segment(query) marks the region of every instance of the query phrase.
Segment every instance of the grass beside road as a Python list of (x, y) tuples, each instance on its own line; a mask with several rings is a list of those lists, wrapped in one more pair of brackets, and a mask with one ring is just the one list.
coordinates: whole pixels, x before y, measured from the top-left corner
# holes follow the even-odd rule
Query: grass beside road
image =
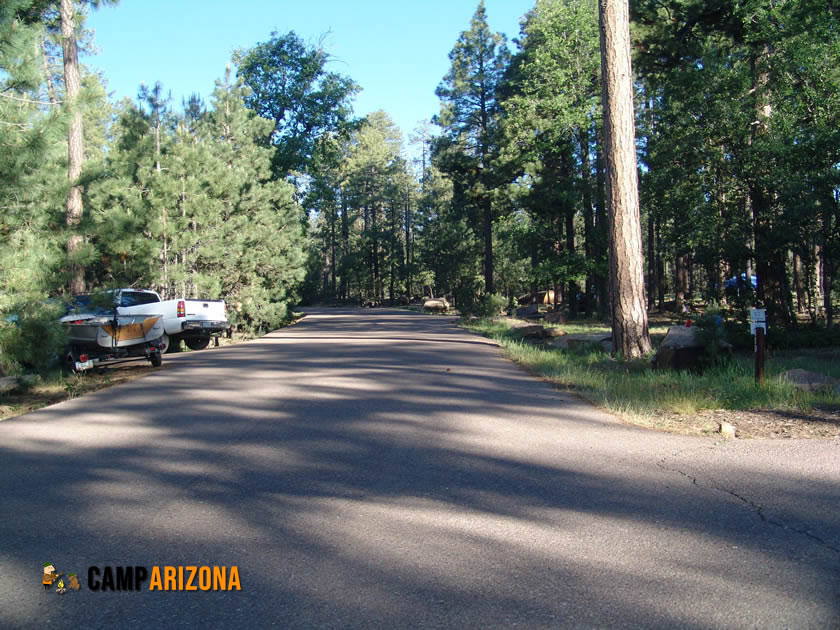
[[(579, 394), (599, 406), (635, 424), (663, 427), (662, 415), (669, 417), (669, 429), (680, 430), (678, 421), (674, 427), (673, 417), (689, 416), (703, 410), (748, 410), (753, 409), (807, 412), (812, 409), (837, 406), (839, 401), (836, 397), (826, 393), (806, 393), (777, 377), (788, 369), (803, 368), (840, 378), (840, 363), (836, 352), (822, 353), (818, 351), (788, 351), (775, 353), (768, 359), (766, 384), (761, 388), (754, 383), (754, 364), (751, 356), (736, 356), (726, 364), (699, 374), (650, 369), (649, 359), (628, 362), (616, 361), (597, 344), (589, 344), (569, 350), (523, 341), (511, 326), (511, 320), (499, 319), (491, 320), (483, 319), (463, 324), (466, 329), (493, 339), (502, 347), (506, 356), (523, 367), (562, 388)], [(587, 333), (610, 334), (610, 329), (602, 324), (581, 323), (558, 326), (568, 334)], [(651, 329), (654, 345), (660, 343), (668, 326), (658, 326)], [(712, 432), (716, 427), (710, 423), (707, 430)]]

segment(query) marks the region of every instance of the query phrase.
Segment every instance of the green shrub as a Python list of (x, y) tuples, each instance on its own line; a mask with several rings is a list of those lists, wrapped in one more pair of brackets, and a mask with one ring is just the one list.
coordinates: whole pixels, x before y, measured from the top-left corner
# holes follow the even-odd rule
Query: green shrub
[(473, 312), (480, 317), (496, 317), (503, 313), (507, 305), (507, 300), (502, 295), (492, 294), (486, 294), (479, 299)]
[[(788, 329), (776, 326), (770, 326), (766, 338), (767, 347), (772, 350), (779, 350), (805, 348), (835, 347), (840, 346), (840, 325), (835, 325), (830, 328), (818, 325), (808, 325)], [(726, 337), (736, 350), (740, 350), (752, 352), (754, 348), (754, 338), (750, 332), (749, 324), (735, 321), (725, 321), (724, 328)]]
[(720, 309), (715, 305), (710, 305), (702, 316), (696, 320), (695, 325), (697, 329), (695, 333), (695, 339), (701, 344), (703, 351), (700, 359), (703, 369), (725, 362), (729, 357), (729, 353), (725, 351), (728, 343), (726, 331)]
[(27, 369), (43, 373), (58, 364), (67, 342), (65, 330), (58, 320), (65, 310), (60, 302), (50, 303), (34, 301), (20, 304), (0, 317), (0, 369), (9, 374), (18, 374)]
[(753, 336), (750, 334), (749, 325), (741, 322), (728, 320), (723, 322), (724, 333), (727, 339), (734, 349), (739, 350), (747, 350), (752, 351), (754, 346)]
[(777, 349), (814, 348), (840, 346), (840, 326), (835, 325), (830, 328), (817, 325), (809, 325), (788, 329), (773, 326), (769, 330), (767, 336), (767, 344), (770, 349)]

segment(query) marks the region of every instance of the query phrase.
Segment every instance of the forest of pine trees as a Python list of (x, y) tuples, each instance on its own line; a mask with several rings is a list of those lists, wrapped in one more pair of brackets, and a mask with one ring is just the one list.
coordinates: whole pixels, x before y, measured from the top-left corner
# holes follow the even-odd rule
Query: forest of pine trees
[[(398, 154), (385, 113), (372, 117), (334, 142), (335, 159), (316, 172), (307, 205), (312, 209), (313, 248), (306, 291), (308, 298), (382, 302), (433, 293), (468, 301), (487, 291), (515, 297), (553, 288), (556, 301), (574, 314), (610, 315), (609, 232), (597, 0), (539, 0), (524, 19), (512, 52), (503, 35), (489, 31), (483, 2), (450, 53), (451, 69), (436, 89), (442, 105), (432, 132), (426, 125), (414, 134), (421, 158), (410, 165)], [(775, 323), (788, 326), (804, 319), (833, 323), (832, 299), (840, 252), (840, 8), (825, 0), (783, 1), (631, 1), (636, 131), (647, 308), (680, 311), (687, 300), (764, 305)], [(745, 279), (757, 275), (757, 288)]]
[[(101, 78), (81, 66), (75, 86), (71, 49), (92, 47), (83, 19), (103, 1), (13, 0), (0, 4), (0, 362), (6, 371), (22, 361), (37, 364), (61, 334), (52, 326), (63, 295), (110, 286), (152, 287), (166, 296), (224, 298), (235, 326), (257, 332), (281, 325), (297, 302), (392, 304), (444, 294), (465, 310), (489, 292), (505, 296), (506, 301), (548, 290), (571, 316), (612, 318), (617, 300), (629, 297), (610, 269), (621, 271), (629, 264), (610, 231), (611, 213), (598, 0), (537, 0), (512, 42), (489, 28), (483, 1), (451, 49), (451, 68), (436, 87), (441, 111), (405, 136), (384, 111), (356, 118), (351, 107), (358, 88), (351, 78), (330, 70), (330, 54), (289, 31), (236, 53), (206, 104), (197, 95), (177, 105), (163, 85), (140, 86), (135, 101), (109, 102)], [(791, 327), (803, 322), (833, 325), (840, 247), (840, 10), (831, 0), (629, 0), (640, 232), (642, 282), (633, 292), (642, 309), (679, 312), (691, 301), (767, 308), (771, 323)]]

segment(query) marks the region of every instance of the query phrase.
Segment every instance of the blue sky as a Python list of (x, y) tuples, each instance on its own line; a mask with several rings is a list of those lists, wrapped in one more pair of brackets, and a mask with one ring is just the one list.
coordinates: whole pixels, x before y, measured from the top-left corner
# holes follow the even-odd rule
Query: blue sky
[[(141, 83), (161, 82), (165, 90), (171, 90), (174, 105), (180, 106), (182, 98), (197, 92), (207, 99), (236, 48), (247, 48), (269, 39), (272, 31), (283, 33), (293, 30), (307, 42), (315, 43), (325, 34), (324, 47), (335, 59), (330, 69), (349, 76), (364, 89), (355, 100), (355, 113), (360, 116), (379, 109), (386, 110), (406, 136), (421, 122), (438, 112), (438, 100), (433, 92), (449, 68), (448, 55), (461, 31), (468, 29), (479, 0), (428, 0), (409, 2), (398, 0), (162, 0), (122, 0), (119, 5), (92, 11), (87, 25), (95, 30), (99, 55), (84, 58), (84, 64), (101, 71), (114, 98), (135, 97)], [(490, 27), (507, 35), (509, 40), (519, 35), (519, 19), (534, 5), (534, 0), (484, 0)]]

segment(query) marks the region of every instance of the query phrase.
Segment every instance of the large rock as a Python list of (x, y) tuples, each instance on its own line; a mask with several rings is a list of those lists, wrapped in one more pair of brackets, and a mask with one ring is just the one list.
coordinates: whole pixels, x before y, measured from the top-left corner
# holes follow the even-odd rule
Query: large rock
[(599, 333), (601, 334), (581, 334), (565, 335), (555, 339), (551, 342), (554, 347), (565, 349), (579, 348), (588, 345), (599, 345), (608, 353), (612, 353), (612, 338), (611, 334)]
[(559, 328), (549, 327), (545, 327), (543, 336), (547, 338), (553, 338), (565, 336), (566, 332)]
[[(696, 337), (697, 328), (693, 327), (674, 326), (669, 329), (652, 362), (653, 367), (657, 369), (688, 370), (701, 370), (703, 356), (705, 352), (704, 346)], [(725, 342), (720, 342), (720, 349), (724, 352), (731, 352), (732, 346)]]
[(539, 313), (539, 306), (533, 303), (520, 308), (516, 308), (516, 313), (517, 317), (532, 318), (536, 317)]
[(728, 422), (723, 421), (719, 425), (718, 432), (725, 438), (730, 439), (734, 439), (736, 436), (736, 426)]
[(814, 392), (825, 391), (832, 392), (837, 395), (840, 395), (840, 380), (834, 378), (823, 374), (801, 369), (793, 369), (785, 372), (779, 376), (780, 380), (787, 380), (795, 387), (804, 391)]
[(15, 390), (18, 386), (18, 381), (17, 377), (10, 376), (0, 378), (0, 394), (7, 393)]
[(437, 299), (429, 299), (424, 302), (423, 307), (424, 310), (432, 312), (445, 312), (449, 310), (450, 306), (448, 302), (445, 298), (439, 298)]
[(526, 338), (541, 339), (545, 337), (545, 330), (542, 325), (529, 325), (515, 328), (516, 333)]

